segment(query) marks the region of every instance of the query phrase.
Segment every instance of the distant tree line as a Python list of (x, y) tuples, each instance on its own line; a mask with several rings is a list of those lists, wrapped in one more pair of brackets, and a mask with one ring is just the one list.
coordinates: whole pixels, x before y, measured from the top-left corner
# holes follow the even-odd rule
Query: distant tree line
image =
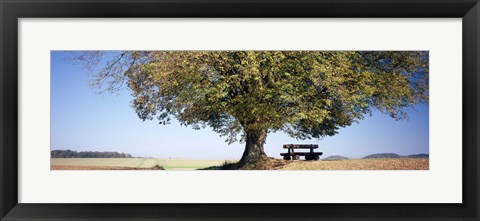
[(134, 157), (130, 154), (126, 153), (113, 152), (107, 151), (103, 152), (95, 151), (83, 151), (79, 152), (70, 150), (55, 150), (51, 151), (51, 158), (130, 158)]

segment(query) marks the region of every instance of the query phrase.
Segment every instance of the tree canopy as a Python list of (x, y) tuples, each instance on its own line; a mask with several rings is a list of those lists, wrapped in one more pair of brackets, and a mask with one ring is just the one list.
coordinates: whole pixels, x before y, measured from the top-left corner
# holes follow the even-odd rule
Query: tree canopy
[(133, 98), (132, 105), (141, 120), (157, 120), (164, 125), (174, 117), (183, 125), (190, 125), (196, 129), (208, 126), (221, 135), (226, 136), (229, 143), (242, 139), (247, 141), (246, 151), (251, 144), (261, 147), (262, 156), (266, 133), (278, 131), (283, 131), (292, 137), (299, 139), (318, 138), (335, 135), (339, 128), (346, 127), (359, 120), (376, 109), (396, 119), (404, 119), (408, 116), (405, 108), (414, 106), (428, 100), (429, 53), (425, 51), (120, 51), (116, 52), (83, 52), (77, 53), (74, 59), (92, 70), (92, 85), (101, 90), (114, 91), (125, 85), (131, 89)]

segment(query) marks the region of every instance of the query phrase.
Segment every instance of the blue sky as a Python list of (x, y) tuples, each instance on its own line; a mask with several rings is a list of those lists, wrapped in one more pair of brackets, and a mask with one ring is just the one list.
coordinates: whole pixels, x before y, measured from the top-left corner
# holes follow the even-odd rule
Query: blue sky
[[(134, 110), (130, 105), (132, 98), (128, 89), (124, 89), (117, 94), (104, 93), (99, 95), (88, 84), (89, 79), (86, 71), (79, 66), (66, 59), (69, 53), (52, 51), (51, 56), (51, 149), (68, 149), (80, 151), (115, 151), (129, 153), (135, 156), (165, 158), (222, 159), (237, 159), (241, 157), (245, 145), (237, 142), (229, 146), (225, 141), (226, 137), (221, 137), (209, 128), (194, 130), (190, 127), (181, 126), (174, 120), (170, 125), (160, 125), (155, 121), (143, 121), (138, 118)], [(269, 134), (265, 146), (265, 151), (269, 156), (279, 158), (283, 144), (296, 143), (319, 144), (319, 151), (325, 152), (323, 156), (340, 155), (352, 158), (358, 158), (375, 153), (396, 153), (402, 155), (425, 153), (429, 153), (429, 111), (427, 105), (420, 105), (409, 111), (410, 120), (406, 121), (397, 121), (385, 115), (375, 111), (372, 116), (367, 116), (357, 124), (341, 129), (337, 135), (320, 140), (316, 139), (308, 140), (297, 140), (282, 133)]]

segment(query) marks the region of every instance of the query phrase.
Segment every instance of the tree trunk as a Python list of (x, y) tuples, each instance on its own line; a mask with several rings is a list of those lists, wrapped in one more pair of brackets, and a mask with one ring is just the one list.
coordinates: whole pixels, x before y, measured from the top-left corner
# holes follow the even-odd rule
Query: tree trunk
[(244, 152), (240, 161), (239, 162), (239, 166), (243, 166), (249, 164), (257, 162), (255, 161), (260, 161), (266, 158), (267, 156), (264, 151), (264, 147), (263, 146), (266, 140), (267, 135), (267, 131), (250, 131), (246, 132), (246, 144)]

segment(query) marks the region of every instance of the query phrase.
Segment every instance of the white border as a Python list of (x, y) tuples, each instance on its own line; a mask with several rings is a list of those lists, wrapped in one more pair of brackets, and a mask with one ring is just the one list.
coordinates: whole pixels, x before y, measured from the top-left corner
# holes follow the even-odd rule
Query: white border
[[(462, 118), (461, 70), (462, 55), (461, 19), (29, 19), (25, 18), (19, 20), (19, 189), (19, 203), (26, 203), (266, 203), (462, 203), (462, 160), (461, 156)], [(101, 50), (336, 50), (430, 50), (430, 171), (181, 171), (49, 171), (50, 132), (49, 127), (50, 50)], [(300, 186), (305, 188), (295, 188), (295, 194), (284, 194), (291, 186)]]

